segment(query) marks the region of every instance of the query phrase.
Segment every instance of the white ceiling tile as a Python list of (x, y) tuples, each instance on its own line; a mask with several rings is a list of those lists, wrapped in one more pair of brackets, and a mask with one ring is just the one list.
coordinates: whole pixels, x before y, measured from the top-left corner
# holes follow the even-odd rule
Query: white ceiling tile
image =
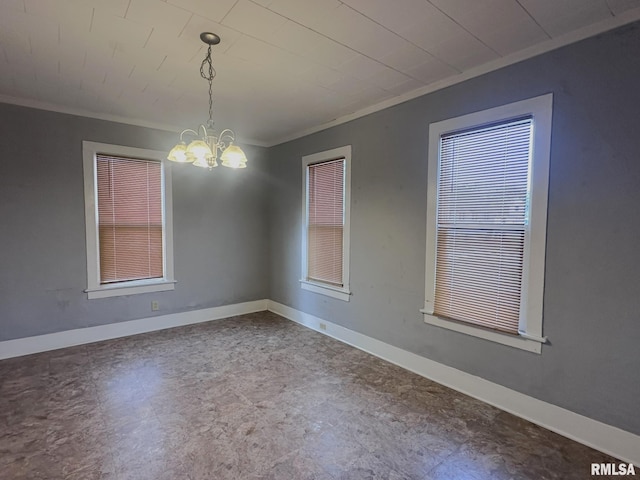
[(31, 77), (22, 77), (14, 76), (14, 82), (13, 86), (12, 93), (20, 98), (33, 99), (38, 99), (37, 89), (38, 83), (35, 78), (35, 76)]
[(8, 60), (15, 63), (18, 59), (15, 57), (28, 56), (31, 54), (31, 46), (30, 41), (26, 32), (11, 32), (4, 28), (0, 30), (0, 46), (2, 46), (5, 51)]
[(31, 56), (35, 65), (35, 70), (38, 78), (44, 78), (47, 76), (54, 76), (58, 75), (60, 68), (60, 62), (59, 58), (56, 54), (56, 49), (54, 48), (47, 52), (35, 53)]
[(284, 49), (293, 53), (300, 54), (311, 50), (320, 35), (312, 30), (287, 19), (278, 29), (267, 36), (263, 38), (266, 42)]
[(605, 0), (519, 0), (521, 4), (536, 20), (548, 34), (554, 37), (583, 26), (611, 17), (611, 12)]
[(438, 14), (437, 10), (428, 1), (422, 0), (396, 0), (392, 2), (385, 0), (341, 0), (346, 4), (369, 18), (395, 32), (399, 33), (416, 25), (424, 22), (424, 20), (433, 17)]
[(205, 47), (205, 45), (199, 38), (201, 33), (206, 32), (211, 32), (216, 34), (221, 38), (221, 42), (213, 48), (217, 51), (225, 52), (238, 39), (243, 35), (241, 33), (231, 28), (224, 26), (219, 23), (197, 15), (193, 15), (185, 27), (179, 38), (189, 41), (194, 41)]
[(160, 86), (149, 84), (140, 91), (147, 97), (153, 97), (164, 100), (169, 101), (177, 101), (183, 94), (177, 90), (173, 89), (164, 86)]
[(37, 81), (35, 85), (36, 94), (38, 99), (44, 102), (56, 102), (58, 97), (60, 93), (60, 85), (57, 83), (42, 79), (37, 77)]
[(388, 29), (378, 24), (347, 5), (342, 5), (333, 11), (331, 16), (314, 22), (314, 27), (320, 33), (344, 45), (372, 58), (379, 58), (402, 47), (406, 41)]
[(415, 79), (425, 84), (428, 84), (456, 74), (459, 72), (435, 57), (433, 59), (423, 64), (417, 65), (407, 70), (406, 74)]
[(248, 0), (239, 0), (238, 2), (225, 17), (222, 24), (253, 37), (264, 40), (270, 36), (287, 22), (287, 19), (278, 14), (267, 9)]
[(477, 36), (482, 40), (482, 42), (490, 47), (496, 52), (502, 56), (527, 48), (543, 41), (548, 40), (549, 36), (541, 29), (536, 25), (513, 23), (507, 23), (496, 28), (487, 30), (482, 34)]
[(464, 71), (470, 68), (495, 59), (498, 55), (467, 32), (465, 31), (459, 35), (432, 46), (430, 50), (436, 58), (461, 71)]
[(22, 43), (10, 43), (2, 42), (2, 47), (4, 52), (4, 56), (9, 65), (30, 64), (35, 65), (34, 61), (28, 46)]
[(72, 0), (24, 0), (26, 12), (31, 15), (35, 15), (57, 20), (59, 22), (66, 22), (70, 21), (85, 24), (88, 31), (93, 13), (93, 7), (88, 3), (82, 3)]
[(387, 91), (393, 91), (401, 85), (406, 85), (414, 80), (408, 76), (393, 69), (385, 67), (385, 70), (365, 79), (369, 83), (375, 86), (383, 89)]
[[(195, 56), (200, 56), (204, 57), (207, 46), (200, 40), (199, 36), (183, 36), (175, 38), (163, 35), (161, 31), (154, 29), (149, 38), (142, 49), (132, 47), (129, 49), (138, 56), (142, 57), (148, 53), (182, 56), (187, 60), (191, 60)], [(222, 47), (220, 45), (211, 47), (217, 51), (221, 51)]]
[(32, 54), (37, 54), (43, 57), (50, 56), (54, 56), (59, 46), (59, 27), (57, 21), (44, 17), (36, 17), (37, 21), (34, 19), (30, 19), (27, 30), (29, 35), (31, 50)]
[(313, 40), (313, 44), (309, 50), (305, 51), (304, 56), (316, 62), (329, 67), (335, 68), (344, 63), (358, 56), (359, 54), (353, 50), (328, 38), (319, 35)]
[(243, 36), (235, 42), (227, 52), (227, 55), (239, 58), (246, 61), (260, 65), (266, 65), (278, 70), (286, 71), (291, 74), (296, 74), (306, 69), (307, 65), (300, 65), (295, 61), (296, 56), (280, 48), (259, 40), (247, 36)]
[(83, 45), (77, 45), (76, 48), (59, 48), (56, 57), (58, 59), (60, 72), (62, 75), (66, 71), (73, 68), (78, 69), (82, 68), (85, 60), (86, 50)]
[(29, 35), (29, 20), (34, 17), (18, 10), (7, 10), (0, 19), (0, 44), (5, 45), (10, 45), (16, 49), (23, 49), (26, 54), (30, 54), (31, 50)]
[(98, 11), (120, 17), (125, 17), (130, 0), (70, 0), (77, 5), (89, 5)]
[(100, 78), (104, 82), (109, 77), (114, 77), (109, 81), (110, 85), (114, 83), (113, 79), (126, 79), (130, 74), (136, 65), (123, 58), (112, 58), (107, 62), (103, 60), (92, 57), (86, 57), (84, 65), (84, 70), (91, 73), (87, 74), (93, 79), (96, 80)]
[(640, 8), (640, 0), (607, 0), (607, 3), (612, 12), (616, 15), (618, 15), (628, 10), (635, 8)]
[(36, 78), (35, 65), (31, 63), (24, 62), (17, 64), (10, 64), (10, 72), (16, 80), (18, 82), (25, 80), (35, 82)]
[(62, 69), (57, 78), (57, 82), (60, 87), (60, 96), (66, 91), (76, 91), (80, 89), (81, 85), (81, 81), (77, 76), (73, 75), (69, 75), (64, 71)]
[(337, 0), (273, 0), (268, 8), (273, 11), (289, 19), (301, 24), (313, 27), (317, 23), (323, 20), (327, 17), (333, 16), (336, 9), (341, 6), (341, 2)]
[(197, 66), (187, 61), (187, 59), (179, 55), (166, 55), (159, 67), (157, 68), (156, 75), (161, 76), (166, 79), (174, 78), (183, 71), (187, 71), (190, 72), (195, 71), (199, 74), (199, 70), (201, 59)]
[(137, 49), (116, 50), (113, 55), (113, 60), (124, 61), (130, 63), (136, 67), (136, 70), (149, 71), (157, 72), (157, 71), (165, 60), (166, 54), (145, 49), (135, 48)]
[(91, 30), (91, 37), (115, 47), (116, 43), (133, 46), (143, 46), (151, 33), (151, 28), (126, 19), (96, 10), (93, 19)]
[(386, 65), (362, 55), (358, 55), (352, 59), (340, 65), (337, 70), (345, 75), (360, 79), (366, 79), (374, 75), (380, 74), (389, 68)]
[(399, 34), (413, 43), (430, 53), (433, 53), (432, 46), (460, 36), (469, 34), (464, 28), (429, 2), (427, 15), (417, 17), (418, 21), (402, 26), (398, 30)]
[(3, 0), (0, 4), (0, 12), (4, 12), (8, 11), (13, 10), (19, 11), (24, 13), (25, 9), (24, 0)]
[(422, 49), (410, 43), (407, 42), (396, 50), (389, 53), (380, 58), (380, 61), (386, 65), (403, 72), (408, 70), (417, 65), (420, 65), (433, 60), (433, 56)]
[(377, 93), (381, 94), (383, 90), (364, 81), (353, 78), (345, 77), (341, 77), (335, 82), (325, 87), (337, 93), (348, 95), (350, 101), (357, 101), (363, 98), (369, 98)]
[(127, 11), (125, 18), (138, 24), (148, 26), (160, 31), (169, 38), (179, 36), (192, 14), (185, 10), (160, 0), (132, 0)]
[(299, 76), (302, 80), (310, 83), (314, 85), (325, 87), (338, 81), (343, 75), (343, 74), (334, 69), (318, 64), (311, 64), (309, 68), (300, 73)]
[(179, 7), (216, 22), (220, 22), (231, 9), (233, 7), (237, 0), (217, 0), (213, 1), (209, 0), (167, 0), (168, 3)]
[[(495, 51), (503, 55), (522, 49), (549, 38), (545, 32), (515, 0), (479, 0), (472, 2), (465, 0), (431, 0), (432, 3), (481, 41)], [(497, 17), (501, 21), (496, 21)]]

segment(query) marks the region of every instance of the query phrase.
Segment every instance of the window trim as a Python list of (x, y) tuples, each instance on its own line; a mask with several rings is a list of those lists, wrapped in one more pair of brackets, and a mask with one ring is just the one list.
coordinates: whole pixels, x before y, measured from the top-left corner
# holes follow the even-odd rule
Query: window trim
[[(96, 142), (83, 141), (83, 163), (87, 272), (87, 287), (85, 291), (90, 299), (173, 290), (176, 282), (174, 278), (173, 247), (172, 188), (171, 170), (168, 166), (165, 159), (165, 152)], [(100, 267), (97, 202), (96, 200), (97, 190), (96, 161), (97, 154), (146, 159), (159, 161), (162, 166), (163, 218), (163, 270), (164, 274), (163, 278), (136, 280), (100, 285)]]
[[(429, 127), (426, 261), (425, 306), (422, 311), (425, 323), (532, 352), (541, 354), (541, 345), (547, 341), (542, 333), (547, 211), (553, 94), (551, 93), (529, 99), (433, 123)], [(523, 289), (519, 334), (515, 336), (468, 324), (438, 317), (433, 314), (435, 289), (436, 228), (437, 216), (437, 192), (440, 146), (440, 138), (444, 135), (467, 129), (510, 120), (529, 115), (533, 118), (532, 153), (530, 182), (531, 194), (529, 223), (525, 229), (525, 247), (523, 265)]]
[[(350, 248), (350, 220), (351, 176), (351, 144), (333, 149), (308, 155), (302, 157), (302, 267), (300, 283), (302, 289), (348, 302), (351, 294), (349, 286), (350, 274), (349, 264)], [(343, 240), (343, 287), (339, 287), (308, 280), (308, 248), (307, 244), (308, 238), (307, 226), (308, 206), (308, 165), (335, 160), (343, 158), (345, 162), (344, 189), (344, 217)]]

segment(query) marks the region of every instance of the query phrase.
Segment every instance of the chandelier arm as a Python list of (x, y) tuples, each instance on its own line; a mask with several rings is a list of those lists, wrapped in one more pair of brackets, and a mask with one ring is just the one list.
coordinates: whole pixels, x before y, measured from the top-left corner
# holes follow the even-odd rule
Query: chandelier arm
[(204, 139), (209, 136), (208, 133), (206, 126), (202, 124), (200, 124), (198, 128), (199, 131), (201, 129), (203, 133), (202, 132), (203, 139)]
[(183, 136), (186, 132), (187, 133), (191, 134), (197, 137), (198, 135), (198, 133), (192, 129), (186, 129), (182, 131), (180, 135), (180, 141), (183, 142)]
[(220, 133), (219, 138), (219, 143), (222, 143), (224, 138), (226, 137), (230, 142), (234, 142), (235, 140), (235, 135), (233, 131), (229, 129), (225, 129)]

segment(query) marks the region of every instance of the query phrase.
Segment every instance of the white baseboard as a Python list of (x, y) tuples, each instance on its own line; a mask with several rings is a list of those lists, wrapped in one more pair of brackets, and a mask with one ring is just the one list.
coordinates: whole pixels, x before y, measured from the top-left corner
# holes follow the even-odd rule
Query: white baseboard
[[(282, 304), (268, 300), (268, 310), (295, 322), (346, 343), (436, 382), (475, 398), (564, 436), (626, 462), (640, 465), (640, 436), (628, 432), (532, 397), (454, 368), (444, 365), (306, 313), (297, 310)], [(320, 322), (325, 327), (320, 329)]]
[(89, 343), (175, 327), (204, 322), (260, 311), (267, 310), (267, 299), (248, 302), (151, 317), (135, 320), (78, 329), (0, 342), (0, 359), (15, 357)]

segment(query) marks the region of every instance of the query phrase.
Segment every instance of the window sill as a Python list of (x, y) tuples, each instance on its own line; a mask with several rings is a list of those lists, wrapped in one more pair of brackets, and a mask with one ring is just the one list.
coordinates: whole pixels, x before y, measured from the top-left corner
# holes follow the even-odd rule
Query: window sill
[(525, 333), (517, 336), (492, 331), (440, 318), (428, 313), (424, 310), (420, 310), (424, 315), (424, 322), (428, 324), (455, 331), (461, 333), (520, 349), (534, 353), (541, 354), (542, 344), (547, 340), (543, 338), (538, 339), (534, 337), (528, 338)]
[(302, 289), (334, 298), (347, 302), (349, 302), (351, 293), (347, 288), (343, 288), (330, 286), (312, 282), (305, 280), (300, 280), (301, 285)]
[(152, 280), (140, 280), (99, 286), (92, 288), (87, 288), (85, 291), (90, 299), (105, 298), (109, 297), (131, 295), (145, 293), (174, 290), (176, 282), (173, 280), (156, 279)]

